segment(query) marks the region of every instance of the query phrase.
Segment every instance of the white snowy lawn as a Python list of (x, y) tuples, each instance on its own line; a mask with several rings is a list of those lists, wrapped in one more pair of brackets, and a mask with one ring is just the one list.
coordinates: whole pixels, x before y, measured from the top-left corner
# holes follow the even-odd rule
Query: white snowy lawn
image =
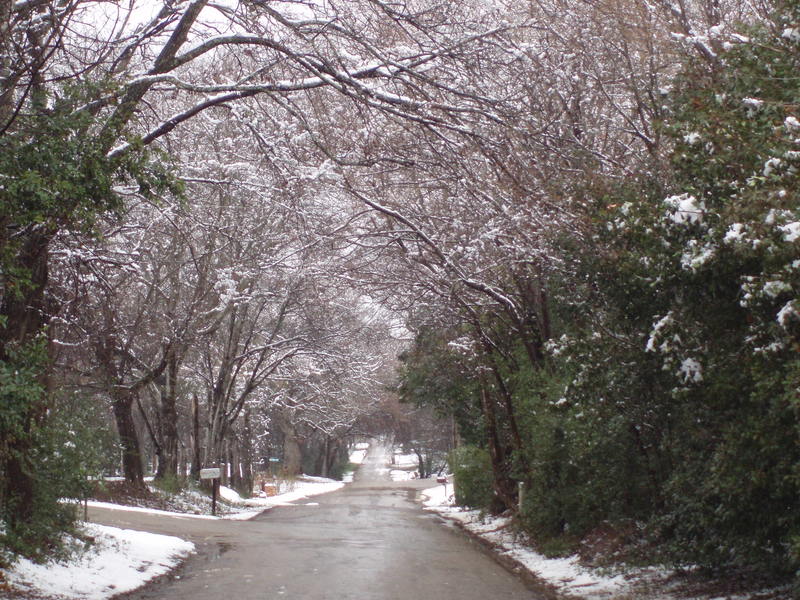
[(460, 522), (467, 530), (492, 542), (505, 554), (517, 560), (540, 579), (554, 586), (561, 592), (590, 600), (610, 599), (627, 591), (628, 581), (621, 575), (611, 576), (579, 566), (577, 556), (557, 559), (549, 559), (537, 553), (521, 542), (509, 526), (511, 520), (500, 517), (481, 517), (480, 511), (467, 510), (454, 506), (452, 484), (440, 485), (422, 491), (422, 500), (426, 510), (431, 510), (449, 519)]
[[(194, 544), (179, 538), (88, 523), (82, 525), (86, 534), (94, 538), (96, 542), (90, 549), (74, 556), (69, 562), (38, 565), (21, 558), (8, 570), (0, 570), (0, 581), (4, 578), (13, 587), (37, 596), (70, 600), (106, 600), (113, 595), (139, 588), (153, 578), (168, 572), (194, 551)], [(294, 481), (284, 482), (278, 495), (264, 498), (243, 499), (234, 491), (221, 485), (220, 494), (225, 500), (239, 506), (239, 511), (218, 518), (208, 515), (175, 512), (90, 501), (88, 505), (123, 511), (141, 512), (181, 518), (246, 520), (273, 506), (286, 505), (341, 488), (345, 483), (323, 478), (304, 476)], [(318, 503), (306, 502), (309, 507)]]
[[(304, 475), (281, 489), (281, 493), (275, 496), (246, 499), (237, 498), (230, 501), (249, 507), (260, 507), (260, 510), (248, 512), (249, 517), (230, 515), (224, 518), (249, 518), (268, 508), (275, 506), (284, 506), (306, 498), (334, 491), (344, 486), (346, 482), (319, 477), (315, 477)], [(235, 491), (227, 489), (228, 498), (238, 497)]]

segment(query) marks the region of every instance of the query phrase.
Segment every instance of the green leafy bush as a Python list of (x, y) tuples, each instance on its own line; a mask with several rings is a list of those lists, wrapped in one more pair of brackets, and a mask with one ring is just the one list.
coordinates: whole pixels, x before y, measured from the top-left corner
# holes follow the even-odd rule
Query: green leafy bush
[[(46, 361), (44, 343), (38, 342), (26, 350), (13, 353), (8, 361), (0, 361), (0, 470), (0, 519), (3, 525), (0, 535), (0, 546), (6, 561), (16, 554), (43, 560), (60, 552), (64, 532), (74, 532), (76, 503), (89, 492), (89, 475), (98, 475), (114, 442), (98, 423), (102, 416), (97, 414), (97, 406), (79, 395), (48, 398), (46, 413), (27, 419), (33, 408), (44, 406), (45, 392), (38, 376)], [(15, 469), (23, 469), (27, 477), (19, 478)]]
[(455, 500), (458, 505), (476, 508), (486, 508), (491, 504), (493, 495), (492, 482), (492, 473), (490, 457), (486, 450), (475, 446), (462, 446), (453, 450), (448, 457), (448, 463), (451, 471), (454, 475)]

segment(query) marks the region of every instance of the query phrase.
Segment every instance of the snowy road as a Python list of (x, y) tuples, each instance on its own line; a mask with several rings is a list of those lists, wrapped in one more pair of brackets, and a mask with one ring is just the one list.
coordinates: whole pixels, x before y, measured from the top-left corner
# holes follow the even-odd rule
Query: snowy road
[(412, 501), (417, 489), (431, 486), (429, 481), (390, 482), (385, 464), (385, 450), (373, 447), (356, 476), (354, 483), (339, 491), (300, 502), (295, 506), (277, 507), (250, 521), (212, 521), (93, 509), (89, 519), (106, 524), (180, 536), (195, 542), (200, 553), (191, 559), (179, 578), (152, 585), (145, 591), (126, 596), (133, 599), (250, 600), (390, 600), (434, 598), (438, 600), (536, 599), (536, 595), (458, 532), (442, 525), (438, 517), (425, 513)]

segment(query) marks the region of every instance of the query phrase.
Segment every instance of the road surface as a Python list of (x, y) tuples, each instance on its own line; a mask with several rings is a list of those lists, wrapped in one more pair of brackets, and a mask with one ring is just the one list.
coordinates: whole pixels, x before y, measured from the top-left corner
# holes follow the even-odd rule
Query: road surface
[(385, 468), (386, 450), (373, 448), (356, 475), (356, 481), (339, 491), (298, 502), (295, 506), (276, 507), (249, 521), (199, 520), (91, 508), (89, 519), (98, 523), (179, 536), (194, 542), (199, 549), (176, 578), (169, 578), (125, 597), (134, 600), (168, 599), (173, 600), (417, 600), (474, 600), (535, 599), (535, 595), (462, 533), (442, 524), (440, 517), (423, 512), (412, 499), (420, 488), (430, 486), (430, 481), (391, 482)]

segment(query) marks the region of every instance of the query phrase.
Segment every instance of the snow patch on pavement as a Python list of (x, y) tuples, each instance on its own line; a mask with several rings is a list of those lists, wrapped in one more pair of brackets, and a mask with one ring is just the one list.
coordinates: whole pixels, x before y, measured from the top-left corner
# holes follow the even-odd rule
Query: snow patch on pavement
[(161, 535), (88, 523), (83, 526), (84, 532), (95, 539), (95, 544), (87, 550), (81, 552), (65, 563), (36, 564), (26, 559), (19, 559), (10, 570), (3, 572), (7, 580), (14, 588), (44, 596), (84, 600), (104, 600), (114, 595), (134, 590), (150, 580), (167, 572), (175, 567), (188, 555), (194, 551), (194, 544), (176, 537)]

